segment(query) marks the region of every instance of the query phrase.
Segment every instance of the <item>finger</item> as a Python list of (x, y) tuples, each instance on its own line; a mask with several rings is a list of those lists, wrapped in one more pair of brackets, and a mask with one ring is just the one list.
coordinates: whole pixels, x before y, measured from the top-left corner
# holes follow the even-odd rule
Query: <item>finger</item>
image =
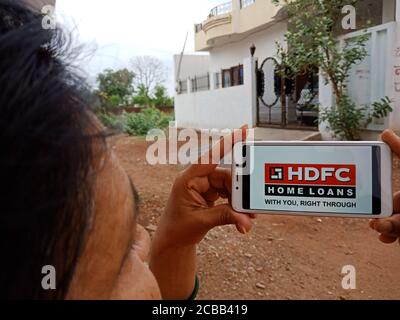
[(397, 236), (396, 237), (400, 236), (400, 214), (397, 214), (390, 218), (375, 221), (373, 224), (373, 229), (382, 234), (393, 236)]
[(204, 198), (204, 194), (210, 189), (210, 185), (208, 179), (208, 177), (198, 177), (196, 178), (190, 179), (187, 186), (188, 190), (187, 190), (189, 195), (191, 198), (192, 204), (195, 203), (199, 206), (205, 208), (210, 206), (209, 202)]
[(203, 194), (204, 199), (208, 202), (214, 202), (218, 200), (220, 196), (217, 189), (211, 187), (207, 192)]
[(211, 202), (215, 202), (221, 198), (224, 199), (229, 199), (231, 196), (231, 194), (227, 191), (224, 189), (216, 189), (212, 188), (204, 194), (202, 195), (206, 201)]
[(188, 188), (196, 191), (201, 194), (206, 194), (209, 190), (210, 189), (210, 185), (209, 181), (207, 177), (195, 177), (188, 182)]
[(207, 176), (213, 172), (217, 167), (219, 163), (215, 163), (215, 155), (218, 155), (218, 160), (223, 159), (225, 155), (229, 154), (232, 150), (234, 144), (238, 142), (246, 140), (248, 125), (242, 127), (239, 131), (239, 135), (237, 131), (230, 135), (221, 139), (216, 145), (212, 147), (209, 151), (199, 158), (198, 164), (194, 164), (187, 169), (186, 174), (188, 178)]
[(229, 199), (231, 196), (231, 194), (225, 190), (223, 189), (219, 189), (219, 196), (223, 199)]
[(397, 238), (397, 237), (390, 236), (382, 234), (379, 238), (381, 242), (382, 242), (386, 244), (391, 244), (395, 242), (396, 242)]
[(375, 231), (376, 231), (375, 228), (376, 222), (377, 224), (377, 219), (371, 219), (369, 222), (369, 227)]
[(389, 129), (390, 130), (385, 130), (381, 136), (382, 141), (388, 144), (393, 152), (398, 156), (400, 157), (400, 137), (397, 136), (393, 131)]
[(230, 194), (232, 193), (232, 180), (231, 171), (232, 170), (228, 169), (217, 168), (216, 170), (209, 175), (209, 181), (211, 186), (218, 189), (225, 190)]
[(233, 210), (230, 205), (224, 204), (226, 205), (221, 205), (211, 208), (208, 210), (206, 219), (210, 229), (217, 226), (232, 225), (236, 225), (238, 231), (244, 234), (248, 233), (251, 230), (252, 226), (251, 220), (248, 215), (238, 213)]
[(220, 189), (212, 186), (210, 182), (209, 177), (196, 177), (189, 180), (188, 185), (189, 190), (194, 190), (196, 193), (191, 195), (196, 195), (197, 200), (204, 204), (204, 201), (208, 203), (208, 207), (212, 203), (216, 201), (221, 197), (221, 198), (225, 199), (229, 198), (231, 194), (229, 190), (226, 189), (225, 184), (219, 176), (218, 182), (214, 181), (214, 185), (222, 188)]
[(400, 192), (398, 192), (394, 194), (393, 201), (393, 205), (394, 211), (392, 212), (396, 213), (400, 213)]
[(133, 245), (133, 247), (135, 251), (139, 257), (143, 262), (147, 261), (150, 250), (151, 243), (151, 239), (149, 234), (141, 225), (137, 224), (136, 227), (135, 237), (135, 241)]

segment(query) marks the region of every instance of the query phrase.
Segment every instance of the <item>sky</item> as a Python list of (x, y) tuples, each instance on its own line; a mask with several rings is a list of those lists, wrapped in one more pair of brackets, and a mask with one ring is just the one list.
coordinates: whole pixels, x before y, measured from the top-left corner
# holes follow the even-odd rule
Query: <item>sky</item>
[(157, 57), (164, 62), (168, 70), (168, 79), (165, 85), (172, 96), (174, 92), (173, 55), (181, 53), (187, 32), (190, 32), (185, 53), (194, 53), (194, 24), (205, 20), (211, 8), (228, 0), (92, 0), (57, 0), (56, 8), (57, 18), (68, 30), (72, 30), (75, 37), (80, 43), (84, 43), (90, 55), (81, 62), (83, 69), (87, 73), (90, 84), (95, 84), (96, 75), (105, 69), (110, 68), (115, 69), (129, 67), (129, 62), (133, 56), (149, 55)]

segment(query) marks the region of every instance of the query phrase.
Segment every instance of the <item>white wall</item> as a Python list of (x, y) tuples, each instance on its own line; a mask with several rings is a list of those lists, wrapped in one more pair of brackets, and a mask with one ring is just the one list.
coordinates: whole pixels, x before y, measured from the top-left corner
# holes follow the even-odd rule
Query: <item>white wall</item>
[[(359, 102), (372, 103), (386, 96), (393, 100), (392, 105), (393, 111), (387, 119), (380, 120), (373, 124), (361, 134), (364, 140), (372, 140), (377, 139), (382, 130), (389, 128), (400, 132), (400, 75), (396, 75), (396, 66), (400, 66), (400, 26), (398, 21), (400, 21), (400, 0), (396, 0), (397, 22), (391, 22), (393, 19), (394, 4), (392, 0), (383, 0), (383, 21), (388, 23), (371, 28), (371, 40), (367, 45), (370, 55), (361, 63), (353, 67), (352, 73), (358, 72), (359, 76), (352, 74), (350, 78), (349, 90), (354, 101), (360, 100)], [(323, 108), (331, 107), (333, 103), (333, 93), (330, 85), (325, 86), (324, 81), (321, 76), (320, 83), (320, 103)], [(322, 123), (320, 129), (324, 140), (332, 139), (331, 135), (326, 130), (326, 124)], [(359, 86), (358, 90), (353, 87)], [(352, 35), (348, 34), (345, 38)]]
[(189, 93), (177, 95), (175, 98), (175, 113), (177, 126), (181, 128), (212, 129), (231, 129), (238, 128), (244, 124), (248, 124), (250, 126), (254, 126), (254, 116), (255, 108), (254, 97), (252, 97), (254, 81), (254, 75), (251, 71), (253, 63), (252, 59), (248, 58), (241, 62), (244, 67), (244, 85), (227, 88)]
[[(257, 113), (255, 92), (256, 93), (255, 69), (254, 60), (250, 58), (250, 47), (254, 44), (257, 48), (255, 56), (259, 58), (261, 63), (265, 58), (276, 55), (276, 48), (275, 41), (279, 41), (283, 44), (284, 34), (287, 30), (286, 23), (279, 23), (269, 28), (258, 32), (243, 39), (239, 42), (226, 45), (220, 48), (215, 48), (210, 52), (209, 61), (209, 68), (211, 84), (211, 90), (176, 95), (175, 100), (175, 113), (178, 127), (187, 127), (199, 129), (214, 129), (237, 128), (246, 123), (251, 127), (256, 126)], [(244, 69), (244, 85), (228, 88), (214, 89), (214, 73), (219, 72), (223, 69), (227, 69), (243, 63)], [(189, 58), (186, 65), (182, 65), (181, 79), (185, 77), (193, 77), (196, 75), (207, 73), (196, 70)]]
[(394, 43), (387, 49), (390, 50), (389, 76), (389, 82), (388, 84), (389, 88), (390, 96), (394, 101), (394, 110), (389, 120), (389, 126), (394, 130), (400, 132), (400, 72), (399, 68), (400, 64), (400, 0), (396, 0), (396, 21), (393, 38), (394, 38)]
[[(196, 75), (203, 75), (209, 73), (210, 59), (208, 54), (203, 54), (191, 55), (185, 54), (182, 58), (180, 74), (178, 80), (185, 80)], [(174, 76), (176, 79), (178, 66), (182, 55), (174, 55), (174, 61), (175, 69)]]
[[(392, 105), (394, 110), (387, 118), (374, 121), (362, 135), (362, 138), (367, 140), (376, 139), (383, 129), (390, 128), (396, 130), (400, 129), (399, 116), (400, 118), (400, 70), (396, 81), (395, 66), (397, 65), (396, 58), (396, 49), (399, 45), (398, 33), (399, 25), (395, 21), (367, 29), (370, 38), (366, 44), (368, 55), (362, 62), (353, 66), (349, 76), (348, 87), (349, 95), (354, 102), (359, 106), (370, 105), (387, 96), (394, 101)], [(326, 108), (332, 107), (334, 99), (331, 85), (325, 86), (321, 77), (320, 97), (321, 107)], [(363, 31), (358, 31), (339, 38), (339, 42), (342, 46), (347, 39), (364, 33)], [(330, 133), (326, 131), (326, 124), (321, 123), (320, 128), (324, 139), (331, 139)], [(399, 82), (399, 88), (397, 93), (395, 87), (397, 82)]]
[(287, 24), (282, 22), (275, 25), (263, 31), (260, 31), (238, 42), (226, 45), (220, 48), (215, 48), (210, 51), (210, 72), (218, 72), (222, 69), (229, 68), (239, 64), (245, 58), (250, 57), (250, 48), (253, 43), (256, 47), (255, 57), (259, 58), (260, 63), (261, 61), (268, 57), (276, 55), (276, 47), (275, 42), (277, 41), (284, 45), (284, 35), (287, 30)]

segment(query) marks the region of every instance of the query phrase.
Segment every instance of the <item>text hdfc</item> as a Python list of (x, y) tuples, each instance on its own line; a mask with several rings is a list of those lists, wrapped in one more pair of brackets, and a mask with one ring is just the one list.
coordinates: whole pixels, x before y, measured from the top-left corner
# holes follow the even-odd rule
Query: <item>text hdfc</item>
[(265, 184), (273, 184), (304, 185), (338, 186), (356, 186), (356, 165), (334, 165), (312, 164), (265, 164)]

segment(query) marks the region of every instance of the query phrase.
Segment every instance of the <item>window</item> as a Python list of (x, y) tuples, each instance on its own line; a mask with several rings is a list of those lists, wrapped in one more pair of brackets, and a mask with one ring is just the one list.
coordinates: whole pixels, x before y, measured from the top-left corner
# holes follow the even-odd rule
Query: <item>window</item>
[(181, 94), (187, 93), (188, 92), (187, 87), (187, 81), (185, 80), (183, 81), (179, 81), (180, 93)]
[(240, 72), (239, 67), (234, 67), (230, 70), (232, 70), (232, 86), (234, 86), (239, 85), (240, 79)]
[(203, 30), (203, 25), (201, 24), (196, 24), (195, 27), (195, 33), (197, 33)]
[(243, 65), (239, 65), (239, 66), (231, 68), (233, 82), (232, 80), (232, 86), (244, 85), (243, 84)]
[(244, 83), (244, 71), (243, 66), (242, 64), (239, 68), (239, 85), (243, 85)]
[(214, 76), (214, 87), (215, 89), (219, 89), (221, 85), (221, 73), (215, 73)]
[(244, 83), (244, 74), (243, 65), (239, 65), (222, 71), (222, 74), (223, 88), (241, 85), (245, 84)]
[(227, 70), (222, 70), (222, 86), (223, 88), (230, 87), (231, 85), (231, 70), (229, 69), (225, 69)]
[(201, 76), (197, 76), (193, 79), (192, 80), (192, 90), (193, 92), (209, 90), (210, 88), (210, 81), (209, 74)]

